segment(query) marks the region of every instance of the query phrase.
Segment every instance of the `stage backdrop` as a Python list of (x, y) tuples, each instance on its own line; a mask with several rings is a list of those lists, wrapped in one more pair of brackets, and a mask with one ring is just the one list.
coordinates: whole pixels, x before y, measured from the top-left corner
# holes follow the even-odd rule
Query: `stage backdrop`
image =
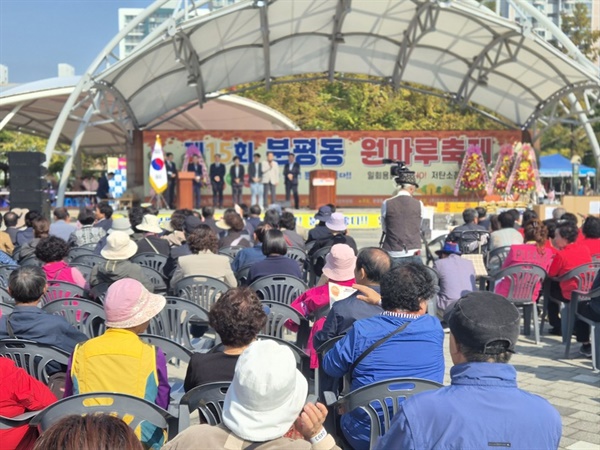
[[(355, 132), (287, 131), (197, 131), (175, 132), (154, 130), (144, 133), (144, 168), (149, 164), (149, 158), (156, 134), (160, 134), (163, 139), (163, 150), (174, 154), (179, 170), (187, 147), (195, 146), (202, 152), (208, 165), (214, 160), (214, 154), (221, 154), (223, 163), (229, 165), (236, 154), (244, 165), (251, 162), (255, 153), (260, 153), (264, 161), (268, 151), (273, 152), (277, 161), (281, 164), (287, 163), (287, 153), (293, 152), (302, 169), (299, 191), (303, 198), (301, 202), (305, 207), (309, 190), (309, 171), (316, 169), (332, 169), (337, 171), (337, 202), (338, 206), (369, 207), (378, 206), (394, 192), (395, 184), (390, 175), (390, 166), (381, 164), (384, 158), (404, 161), (416, 172), (420, 185), (417, 195), (427, 204), (458, 200), (452, 193), (464, 153), (470, 145), (480, 145), (487, 165), (493, 161), (501, 145), (521, 140), (521, 132), (517, 130), (501, 131), (364, 131)], [(249, 203), (250, 191), (247, 179), (244, 191), (244, 202)], [(284, 194), (283, 173), (281, 169), (281, 182), (277, 192), (281, 199)], [(228, 174), (225, 194), (231, 194)], [(208, 199), (209, 188), (205, 189), (204, 201)], [(150, 190), (146, 179), (146, 193)]]

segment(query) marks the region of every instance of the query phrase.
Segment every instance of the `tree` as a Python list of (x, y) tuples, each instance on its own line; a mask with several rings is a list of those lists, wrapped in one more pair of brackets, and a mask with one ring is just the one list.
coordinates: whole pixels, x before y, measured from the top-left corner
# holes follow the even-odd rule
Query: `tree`
[(588, 7), (583, 3), (576, 3), (573, 7), (572, 14), (563, 13), (561, 16), (562, 20), (561, 27), (562, 30), (588, 59), (595, 61), (599, 55), (599, 51), (597, 44), (600, 39), (600, 30), (592, 30)]

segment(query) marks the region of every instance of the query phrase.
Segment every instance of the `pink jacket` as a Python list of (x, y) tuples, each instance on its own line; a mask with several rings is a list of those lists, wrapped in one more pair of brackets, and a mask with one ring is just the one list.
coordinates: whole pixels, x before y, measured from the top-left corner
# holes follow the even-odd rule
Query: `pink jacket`
[[(545, 249), (540, 253), (535, 243), (526, 243), (524, 244), (516, 244), (512, 245), (508, 254), (502, 266), (503, 269), (519, 264), (528, 263), (537, 265), (548, 271), (554, 255), (552, 251)], [(507, 278), (503, 278), (496, 286), (494, 292), (503, 296), (507, 296), (509, 292), (511, 281)], [(536, 302), (539, 296), (541, 286), (539, 282), (534, 290), (533, 301)]]
[(79, 286), (85, 289), (86, 280), (78, 269), (70, 267), (65, 261), (57, 261), (55, 262), (47, 263), (42, 267), (46, 275), (49, 284), (53, 281), (65, 281)]

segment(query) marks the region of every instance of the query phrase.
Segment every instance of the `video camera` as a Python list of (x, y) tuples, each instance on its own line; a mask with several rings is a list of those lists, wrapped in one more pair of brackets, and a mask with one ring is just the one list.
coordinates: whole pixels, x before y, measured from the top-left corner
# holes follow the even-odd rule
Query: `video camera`
[(383, 164), (392, 164), (392, 167), (390, 169), (390, 173), (392, 177), (396, 178), (400, 176), (402, 172), (410, 172), (410, 170), (406, 165), (404, 161), (401, 161), (389, 159), (383, 159)]

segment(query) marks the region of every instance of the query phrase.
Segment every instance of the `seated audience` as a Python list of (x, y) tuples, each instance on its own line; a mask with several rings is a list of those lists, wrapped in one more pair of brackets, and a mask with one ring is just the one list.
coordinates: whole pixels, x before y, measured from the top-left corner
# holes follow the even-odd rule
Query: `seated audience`
[(338, 244), (347, 244), (353, 249), (355, 254), (357, 253), (357, 247), (354, 239), (350, 236), (348, 234), (347, 226), (345, 222), (345, 216), (341, 213), (336, 212), (331, 215), (326, 222), (325, 226), (330, 232), (329, 236), (327, 236), (316, 241), (312, 246), (308, 254), (312, 255), (321, 248), (328, 247)]
[(220, 280), (232, 287), (237, 286), (237, 280), (231, 268), (229, 257), (217, 254), (218, 248), (218, 242), (217, 237), (207, 225), (202, 224), (187, 237), (187, 241), (191, 254), (182, 256), (178, 258), (178, 263), (170, 282), (173, 287), (182, 279), (189, 276), (196, 275), (209, 276)]
[(514, 228), (518, 230), (519, 229), (521, 228), (521, 222), (522, 224), (521, 218), (521, 214), (518, 209), (512, 208), (514, 209), (509, 209), (507, 212), (513, 216), (514, 220)]
[(81, 210), (78, 216), (78, 221), (81, 225), (81, 228), (72, 233), (68, 241), (71, 246), (77, 247), (89, 244), (97, 244), (106, 233), (105, 229), (98, 227), (94, 227), (95, 216), (93, 211), (86, 208)]
[[(352, 326), (355, 321), (371, 317), (381, 313), (383, 309), (378, 305), (372, 305), (358, 299), (358, 295), (362, 295), (359, 290), (345, 299), (334, 302), (331, 307), (321, 330), (314, 333), (313, 342), (315, 350), (330, 339), (343, 334)], [(354, 275), (357, 284), (369, 287), (379, 293), (381, 279), (392, 268), (392, 261), (388, 253), (378, 248), (368, 247), (360, 250), (356, 259)], [(325, 271), (329, 273), (329, 268)]]
[[(586, 322), (576, 319), (574, 331), (576, 336), (577, 342), (581, 343), (580, 354), (589, 358), (592, 356), (592, 348), (590, 340), (590, 327)], [(594, 297), (589, 300), (578, 303), (578, 313), (583, 316), (596, 322), (600, 322), (600, 297)], [(591, 291), (600, 288), (600, 272), (595, 278)]]
[(6, 227), (6, 232), (9, 236), (14, 247), (17, 243), (16, 238), (17, 234), (22, 227), (19, 222), (21, 219), (24, 223), (24, 217), (22, 218), (17, 214), (16, 209), (8, 212), (4, 215), (4, 223)]
[(523, 237), (519, 231), (514, 228), (515, 223), (513, 215), (510, 212), (506, 211), (500, 214), (498, 218), (501, 228), (500, 230), (492, 232), (490, 236), (490, 251), (500, 247), (511, 246), (515, 244), (523, 244)]
[(70, 217), (69, 213), (67, 209), (63, 207), (58, 207), (54, 209), (53, 214), (55, 220), (50, 226), (50, 235), (56, 236), (64, 240), (64, 241), (68, 241), (72, 233), (78, 229), (74, 225), (70, 224)]
[(463, 252), (468, 253), (478, 253), (480, 248), (486, 249), (488, 242), (489, 236), (481, 233), (488, 232), (485, 228), (477, 224), (477, 219), (478, 215), (476, 210), (472, 208), (466, 208), (462, 214), (464, 224), (456, 227), (452, 230), (445, 241), (458, 243)]
[(191, 213), (191, 210), (175, 210), (172, 214), (167, 228), (170, 228), (171, 232), (166, 234), (161, 237), (168, 242), (171, 247), (176, 247), (180, 246), (185, 243), (185, 238), (184, 225), (187, 217), (189, 216), (188, 211)]
[[(345, 336), (324, 356), (323, 369), (330, 377), (340, 378), (347, 374), (351, 376), (351, 390), (390, 378), (421, 378), (442, 383), (444, 378), (443, 331), (438, 319), (426, 313), (428, 300), (434, 296), (436, 291), (432, 277), (427, 268), (417, 263), (410, 263), (393, 268), (381, 280), (381, 295), (368, 299), (374, 303), (381, 301), (383, 313), (374, 317), (356, 321)], [(341, 427), (345, 437), (355, 450), (369, 449), (370, 431), (369, 427), (370, 421), (366, 413), (359, 410), (341, 416)], [(374, 344), (384, 338), (367, 356), (361, 356)]]
[(325, 205), (320, 207), (314, 217), (318, 222), (313, 229), (309, 230), (308, 237), (306, 244), (323, 239), (327, 238), (331, 235), (331, 231), (325, 225), (327, 221), (331, 216), (334, 211), (333, 210), (330, 205)]
[(33, 220), (42, 216), (38, 211), (33, 210), (26, 212), (25, 217), (25, 226), (26, 228), (17, 232), (15, 244), (19, 246), (23, 246), (34, 238)]
[[(128, 217), (130, 227), (132, 231), (131, 238), (133, 240), (136, 242), (144, 236), (143, 232), (137, 229), (137, 226), (141, 224), (143, 220), (145, 213), (145, 208), (139, 206), (135, 206), (129, 210)], [(111, 228), (115, 229), (114, 228), (114, 222)]]
[(218, 244), (220, 249), (228, 247), (250, 247), (252, 246), (250, 234), (249, 236), (244, 228), (245, 226), (242, 218), (236, 211), (225, 212), (223, 218), (216, 225), (223, 230), (227, 230), (225, 236), (220, 239)]
[(564, 213), (565, 214), (567, 212), (565, 208), (561, 207), (557, 207), (552, 210), (552, 219), (557, 220), (557, 221), (561, 219)]
[(236, 363), (240, 355), (253, 341), (266, 324), (267, 318), (260, 301), (253, 290), (246, 288), (232, 288), (219, 298), (211, 308), (209, 315), (210, 326), (214, 329), (220, 338), (224, 348), (223, 352), (200, 353), (194, 353), (188, 366), (184, 384), (184, 388), (186, 392), (197, 386), (207, 383), (233, 380)]
[[(0, 251), (3, 252), (9, 256), (12, 256), (14, 249), (14, 244), (11, 237), (8, 232), (8, 224), (7, 226), (7, 231), (0, 231)], [(0, 227), (2, 224), (3, 219), (2, 214), (0, 214)], [(6, 225), (6, 220), (5, 223)]]
[(587, 248), (592, 256), (597, 255), (600, 259), (600, 218), (592, 216), (588, 216), (585, 220), (581, 228), (581, 231), (583, 238), (578, 241)]
[(524, 230), (523, 228), (525, 224), (534, 219), (538, 219), (538, 215), (535, 211), (530, 209), (525, 209), (527, 210), (524, 210), (521, 217), (522, 217), (521, 222), (522, 226), (518, 229), (518, 231), (524, 239)]
[(249, 216), (247, 220), (248, 223), (255, 229), (258, 227), (261, 222), (262, 221), (260, 216), (261, 214), (261, 207), (258, 205), (251, 205), (249, 209)]
[(62, 281), (74, 284), (83, 288), (87, 285), (85, 278), (77, 268), (70, 267), (66, 261), (70, 248), (67, 242), (56, 236), (51, 236), (41, 239), (35, 249), (35, 255), (43, 264), (42, 268), (46, 276), (49, 286), (54, 281)]
[(561, 436), (561, 419), (559, 413), (547, 400), (517, 388), (517, 374), (515, 368), (508, 363), (514, 350), (520, 330), (520, 318), (518, 309), (503, 297), (489, 292), (473, 292), (459, 300), (449, 314), (447, 321), (450, 328), (450, 353), (454, 365), (451, 369), (451, 385), (437, 390), (432, 390), (418, 394), (402, 402), (389, 430), (378, 442), (375, 448), (381, 450), (394, 448), (403, 449), (460, 448), (477, 449), (494, 447), (528, 449), (540, 448), (549, 449), (558, 449)]
[(262, 223), (269, 225), (273, 229), (279, 229), (280, 220), (282, 211), (279, 205), (273, 204), (266, 209)]
[(216, 222), (214, 218), (214, 208), (211, 206), (204, 206), (201, 212), (202, 218), (202, 222), (206, 225), (208, 225), (213, 232), (218, 236), (222, 230), (216, 226)]
[[(323, 273), (327, 280), (322, 284), (312, 288), (303, 293), (289, 305), (305, 317), (314, 319), (314, 323), (309, 338), (307, 351), (311, 359), (311, 368), (318, 368), (318, 360), (313, 341), (314, 335), (322, 329), (326, 317), (330, 308), (330, 283), (334, 283), (342, 286), (352, 286), (356, 281), (355, 279), (356, 257), (352, 248), (345, 244), (336, 244), (331, 248), (331, 252), (326, 255)], [(288, 321), (285, 326), (293, 331), (298, 331), (298, 325)]]
[(18, 265), (18, 263), (6, 253), (2, 251), (0, 251), (0, 265)]
[(125, 278), (131, 278), (140, 282), (152, 293), (154, 289), (154, 285), (148, 278), (144, 276), (141, 266), (128, 260), (137, 253), (137, 247), (136, 243), (132, 241), (126, 233), (121, 231), (114, 231), (108, 236), (106, 245), (101, 252), (101, 256), (107, 260), (94, 266), (90, 275), (90, 287), (92, 288), (100, 284), (105, 283), (110, 284)]
[[(56, 402), (56, 397), (46, 385), (32, 377), (23, 369), (16, 366), (10, 358), (0, 356), (0, 372), (1, 376), (0, 391), (0, 415), (6, 417), (15, 417), (30, 411), (39, 411)], [(4, 449), (32, 450), (38, 435), (37, 429), (26, 425), (6, 429), (0, 428), (0, 447)], [(42, 450), (52, 449), (47, 447)], [(57, 449), (63, 447), (53, 447)]]
[(135, 242), (134, 235), (135, 237), (135, 233), (130, 224), (130, 221), (126, 218), (117, 218), (112, 220), (112, 224), (110, 229), (106, 233), (98, 242), (94, 250), (94, 254), (101, 255), (102, 250), (106, 245), (107, 239), (110, 234), (116, 231), (120, 231), (125, 233)]
[[(577, 226), (573, 223), (568, 221), (561, 224), (556, 228), (554, 242), (554, 246), (557, 250), (548, 271), (548, 277), (559, 277), (580, 266), (591, 262), (592, 260), (588, 247), (577, 242), (578, 232)], [(551, 295), (555, 298), (557, 298), (564, 302), (569, 302), (573, 291), (577, 288), (578, 280), (570, 279), (557, 283), (552, 281), (550, 285)], [(559, 314), (559, 305), (553, 302), (548, 302), (548, 318), (549, 324), (553, 327), (550, 331), (551, 334), (562, 336), (562, 329)]]
[(566, 222), (570, 222), (576, 226), (578, 225), (578, 219), (576, 215), (572, 213), (568, 212), (565, 212), (561, 217), (559, 221), (559, 225)]
[(21, 246), (19, 256), (19, 262), (23, 261), (26, 258), (35, 254), (35, 249), (40, 240), (49, 236), (49, 230), (50, 222), (45, 217), (39, 216), (32, 220), (32, 226), (34, 233), (33, 239), (26, 243)]
[(304, 250), (305, 248), (305, 243), (303, 238), (296, 231), (296, 219), (293, 213), (286, 211), (284, 211), (281, 215), (279, 223), (279, 228), (283, 233), (287, 244), (291, 247), (295, 247)]
[(261, 450), (278, 449), (301, 450), (331, 450), (338, 449), (333, 438), (329, 435), (323, 426), (327, 413), (327, 408), (321, 403), (307, 403), (308, 384), (305, 378), (296, 368), (296, 363), (292, 351), (288, 348), (271, 340), (253, 342), (239, 358), (231, 386), (226, 393), (223, 410), (223, 423), (217, 427), (205, 424), (191, 426), (165, 445), (163, 450), (207, 450), (231, 448)]
[[(539, 219), (535, 218), (528, 221), (523, 228), (525, 243), (512, 245), (508, 254), (502, 266), (502, 270), (517, 264), (534, 264), (541, 267), (547, 272), (551, 264), (554, 253), (546, 248), (547, 236), (547, 229)], [(505, 277), (495, 287), (494, 292), (505, 297), (508, 296), (512, 282), (510, 277)], [(534, 291), (532, 300), (537, 301), (542, 286), (539, 282)]]
[(263, 253), (266, 257), (264, 260), (256, 262), (251, 266), (248, 276), (248, 285), (263, 277), (274, 275), (290, 275), (299, 278), (303, 277), (298, 263), (294, 260), (285, 256), (287, 252), (287, 245), (281, 231), (277, 230), (267, 230), (264, 236), (264, 240), (262, 249)]
[(86, 415), (72, 415), (64, 417), (46, 430), (36, 443), (33, 450), (132, 450), (143, 450), (143, 446), (131, 428), (122, 419), (106, 414), (90, 414)]
[(487, 231), (491, 231), (491, 222), (487, 215), (487, 209), (484, 207), (476, 207), (475, 209), (478, 215), (477, 222), (477, 224), (487, 230)]
[[(178, 258), (182, 256), (191, 255), (192, 253), (187, 242), (183, 240), (180, 245), (172, 245), (168, 259), (163, 269), (163, 273), (167, 278), (171, 278), (177, 266)], [(188, 239), (191, 233), (195, 230), (203, 226), (201, 220), (193, 215), (189, 215), (185, 217), (183, 225), (184, 233), (184, 238)]]
[(99, 227), (103, 229), (107, 232), (112, 226), (112, 218), (113, 210), (109, 203), (105, 201), (99, 203), (96, 207), (95, 214), (96, 221), (94, 225), (95, 227)]
[[(129, 278), (124, 278), (112, 284), (108, 289), (104, 303), (107, 330), (104, 334), (77, 346), (70, 358), (67, 382), (65, 388), (65, 397), (93, 392), (116, 392), (136, 396), (155, 403), (164, 409), (168, 409), (170, 392), (165, 354), (159, 348), (141, 340), (138, 335), (145, 331), (151, 319), (161, 312), (167, 302), (163, 296), (150, 293), (140, 282)], [(147, 423), (143, 423), (135, 432), (144, 444), (151, 448), (160, 448), (164, 438), (163, 431)]]
[(455, 302), (464, 295), (475, 290), (476, 290), (476, 278), (475, 269), (472, 261), (460, 257), (461, 253), (458, 244), (450, 242), (446, 242), (441, 250), (435, 252), (440, 258), (434, 262), (433, 268), (437, 272), (439, 279), (439, 290), (437, 298), (437, 308), (439, 318), (443, 317), (444, 312), (450, 309)]
[(264, 224), (260, 224), (254, 231), (254, 241), (255, 245), (252, 247), (242, 249), (238, 251), (231, 265), (234, 272), (237, 272), (244, 267), (251, 265), (256, 262), (264, 260), (266, 257), (262, 250), (264, 240), (265, 232), (269, 230), (271, 226)]
[(163, 231), (159, 224), (159, 220), (157, 216), (149, 214), (145, 214), (142, 221), (137, 227), (137, 230), (143, 232), (143, 237), (137, 240), (138, 250), (137, 254), (146, 253), (154, 253), (169, 256), (170, 252), (170, 248), (169, 243), (160, 237)]

